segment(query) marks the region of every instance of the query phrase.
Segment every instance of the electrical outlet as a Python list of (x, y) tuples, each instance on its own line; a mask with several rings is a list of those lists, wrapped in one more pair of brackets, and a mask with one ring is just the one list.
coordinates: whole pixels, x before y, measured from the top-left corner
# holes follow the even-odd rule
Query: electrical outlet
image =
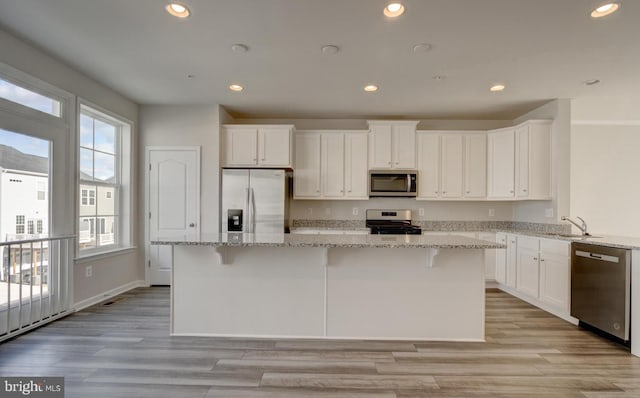
[(92, 277), (93, 272), (92, 271), (92, 266), (86, 266), (85, 269), (85, 275), (87, 278)]
[(549, 208), (545, 209), (545, 217), (549, 218), (553, 218), (554, 216), (554, 209), (552, 208)]
[(489, 209), (489, 217), (495, 217), (495, 209)]
[(325, 212), (324, 210), (325, 216), (330, 216), (331, 214), (331, 208), (325, 208)]
[(313, 208), (307, 208), (307, 215), (310, 216), (313, 214)]
[(423, 217), (425, 215), (424, 208), (419, 208), (418, 210), (419, 216)]
[(357, 216), (359, 212), (359, 211), (358, 207), (353, 207), (352, 210), (352, 214), (355, 216)]

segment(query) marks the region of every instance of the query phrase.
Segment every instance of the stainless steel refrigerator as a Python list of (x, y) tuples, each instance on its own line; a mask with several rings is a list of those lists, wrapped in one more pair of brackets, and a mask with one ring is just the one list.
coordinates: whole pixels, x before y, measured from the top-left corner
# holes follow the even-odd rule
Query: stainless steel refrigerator
[(279, 233), (288, 232), (289, 178), (285, 170), (269, 169), (224, 169), (222, 173), (222, 185), (221, 198), (222, 206), (221, 229), (223, 233), (232, 232), (255, 233)]

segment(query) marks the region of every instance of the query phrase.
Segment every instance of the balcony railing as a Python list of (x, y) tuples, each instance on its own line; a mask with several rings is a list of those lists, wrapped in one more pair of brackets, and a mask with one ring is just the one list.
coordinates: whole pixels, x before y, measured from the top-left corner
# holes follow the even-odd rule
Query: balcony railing
[(32, 328), (65, 315), (69, 312), (72, 302), (72, 266), (75, 236), (56, 237), (0, 242), (0, 257), (2, 261), (0, 272), (0, 342)]

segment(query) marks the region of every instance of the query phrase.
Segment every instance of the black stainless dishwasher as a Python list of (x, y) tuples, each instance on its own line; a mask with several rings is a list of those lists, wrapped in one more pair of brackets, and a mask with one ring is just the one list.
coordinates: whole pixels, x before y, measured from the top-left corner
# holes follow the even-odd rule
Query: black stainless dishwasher
[(630, 319), (630, 262), (631, 250), (574, 242), (571, 246), (571, 315), (583, 323), (601, 330), (625, 341), (629, 341)]

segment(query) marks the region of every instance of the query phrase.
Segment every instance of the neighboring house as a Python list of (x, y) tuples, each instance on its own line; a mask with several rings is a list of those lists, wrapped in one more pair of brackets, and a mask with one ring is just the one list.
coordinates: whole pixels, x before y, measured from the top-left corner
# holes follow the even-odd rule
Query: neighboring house
[[(48, 158), (23, 153), (12, 147), (0, 144), (0, 241), (10, 241), (34, 239), (47, 237), (49, 228), (49, 219), (48, 176), (49, 162)], [(6, 280), (7, 274), (16, 275), (21, 273), (17, 264), (21, 261), (16, 254), (21, 249), (17, 246), (11, 250), (11, 260), (8, 259), (10, 253), (0, 246), (0, 256), (3, 265), (2, 280)], [(32, 252), (30, 245), (22, 249), (22, 260), (23, 268), (30, 268), (32, 263), (39, 263), (47, 259), (47, 248), (35, 245)]]
[[(111, 216), (102, 216), (105, 214), (115, 214), (115, 197), (118, 193), (114, 188), (97, 185), (80, 185), (79, 211), (80, 219), (78, 236), (80, 249), (87, 247), (95, 247), (99, 241), (98, 246), (114, 243), (114, 237), (115, 217)], [(91, 180), (91, 177), (81, 172), (81, 180)], [(104, 182), (111, 182), (110, 179)]]

